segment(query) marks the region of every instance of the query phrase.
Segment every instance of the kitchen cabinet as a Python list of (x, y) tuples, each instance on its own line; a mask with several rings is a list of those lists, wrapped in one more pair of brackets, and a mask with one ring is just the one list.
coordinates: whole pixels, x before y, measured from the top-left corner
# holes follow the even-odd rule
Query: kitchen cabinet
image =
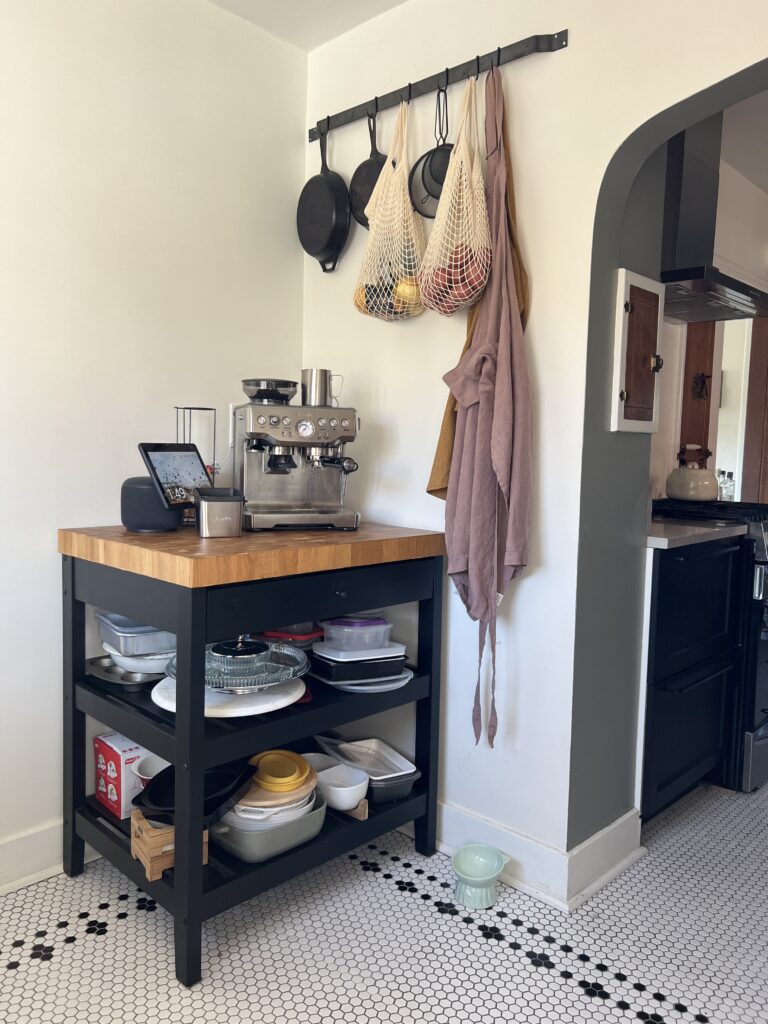
[(745, 643), (754, 560), (753, 542), (741, 537), (654, 551), (643, 764), (642, 817), (649, 818), (708, 775), (715, 782), (723, 778), (744, 677)]
[(742, 612), (739, 582), (745, 569), (743, 543), (739, 537), (732, 540), (679, 548), (663, 553), (656, 564), (657, 624), (655, 637), (653, 667), (655, 678), (663, 679), (733, 649), (738, 644)]
[[(719, 395), (719, 386), (713, 389), (713, 376), (716, 324), (712, 322), (691, 323), (687, 326), (682, 391), (680, 434), (680, 449), (684, 449), (686, 445), (698, 445), (701, 450), (715, 449), (715, 439), (710, 439), (710, 425), (713, 391), (717, 390), (716, 401)], [(700, 451), (693, 449), (685, 455), (686, 462), (698, 462), (701, 455)]]
[(705, 664), (649, 687), (648, 696), (647, 720), (650, 726), (646, 743), (646, 767), (643, 793), (644, 799), (643, 816), (648, 817), (665, 806), (718, 766), (725, 757), (730, 708), (736, 689), (737, 660), (732, 656)]
[(614, 431), (643, 432), (654, 432), (658, 430), (659, 408), (659, 390), (657, 386), (657, 375), (664, 364), (657, 351), (662, 332), (665, 285), (624, 269), (618, 272), (615, 317), (614, 359), (612, 384), (610, 429)]
[[(205, 541), (183, 529), (174, 534), (137, 535), (116, 527), (59, 531), (59, 550), (63, 557), (64, 746), (64, 871), (74, 877), (84, 870), (84, 842), (92, 846), (173, 915), (177, 979), (189, 986), (200, 980), (202, 925), (207, 919), (408, 822), (414, 822), (416, 849), (427, 856), (435, 852), (444, 538), (441, 533), (368, 525), (353, 533), (293, 531)], [(260, 864), (246, 864), (211, 843), (207, 866), (201, 856), (203, 776), (205, 769), (273, 747), (312, 746), (312, 735), (406, 704), (416, 705), (415, 763), (423, 775), (407, 798), (370, 806), (368, 820), (359, 821), (329, 809), (322, 831), (315, 839)], [(205, 645), (240, 634), (377, 607), (414, 602), (418, 605), (418, 649), (413, 679), (401, 690), (352, 695), (312, 681), (310, 701), (251, 718), (210, 719), (203, 716)], [(129, 819), (120, 821), (86, 793), (86, 715), (116, 730), (176, 764), (176, 817), (175, 866), (152, 883), (130, 853)], [(126, 693), (85, 673), (85, 606), (107, 609), (176, 633), (178, 676), (188, 684), (178, 688), (176, 714), (157, 708), (146, 691)]]

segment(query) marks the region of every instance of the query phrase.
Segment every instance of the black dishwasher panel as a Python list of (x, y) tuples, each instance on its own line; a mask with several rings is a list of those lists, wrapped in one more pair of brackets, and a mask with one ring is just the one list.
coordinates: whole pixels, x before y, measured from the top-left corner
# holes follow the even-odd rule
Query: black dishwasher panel
[(664, 679), (734, 649), (741, 641), (743, 594), (740, 578), (746, 579), (750, 569), (751, 547), (737, 539), (718, 541), (659, 552), (655, 581), (656, 603), (656, 625), (653, 648), (653, 679)]
[(648, 691), (642, 816), (646, 819), (674, 800), (720, 764), (725, 756), (737, 694), (737, 659), (728, 657), (714, 660), (661, 682), (650, 684)]

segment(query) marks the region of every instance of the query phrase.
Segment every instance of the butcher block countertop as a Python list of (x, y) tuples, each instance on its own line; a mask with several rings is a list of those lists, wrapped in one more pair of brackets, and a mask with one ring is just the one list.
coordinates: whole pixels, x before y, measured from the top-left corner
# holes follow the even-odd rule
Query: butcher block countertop
[(365, 523), (357, 531), (307, 530), (245, 532), (238, 538), (201, 539), (193, 529), (181, 528), (175, 532), (152, 534), (131, 533), (121, 526), (58, 530), (58, 547), (61, 554), (190, 588), (197, 588), (445, 555), (444, 534), (437, 532)]

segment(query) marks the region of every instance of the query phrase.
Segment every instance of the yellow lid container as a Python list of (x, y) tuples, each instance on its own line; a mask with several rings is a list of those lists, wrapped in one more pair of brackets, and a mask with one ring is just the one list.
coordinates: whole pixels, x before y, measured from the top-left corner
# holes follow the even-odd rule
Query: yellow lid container
[(257, 770), (253, 781), (262, 789), (272, 792), (289, 792), (301, 786), (308, 777), (310, 770), (310, 765), (299, 755), (287, 750), (271, 750), (262, 752), (251, 758), (249, 763), (256, 766)]

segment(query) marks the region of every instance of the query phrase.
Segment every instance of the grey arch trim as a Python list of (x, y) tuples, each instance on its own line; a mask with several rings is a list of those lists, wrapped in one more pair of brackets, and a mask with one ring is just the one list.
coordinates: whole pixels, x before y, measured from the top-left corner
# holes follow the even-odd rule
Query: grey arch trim
[(673, 106), (647, 121), (629, 136), (610, 161), (601, 185), (596, 210), (592, 253), (578, 555), (571, 748), (567, 848), (572, 849), (634, 807), (634, 770), (643, 590), (648, 499), (650, 436), (613, 433), (607, 431), (610, 375), (612, 366), (614, 272), (621, 264), (623, 219), (633, 181), (646, 161), (669, 137), (733, 104), (768, 89), (768, 60), (764, 60)]

